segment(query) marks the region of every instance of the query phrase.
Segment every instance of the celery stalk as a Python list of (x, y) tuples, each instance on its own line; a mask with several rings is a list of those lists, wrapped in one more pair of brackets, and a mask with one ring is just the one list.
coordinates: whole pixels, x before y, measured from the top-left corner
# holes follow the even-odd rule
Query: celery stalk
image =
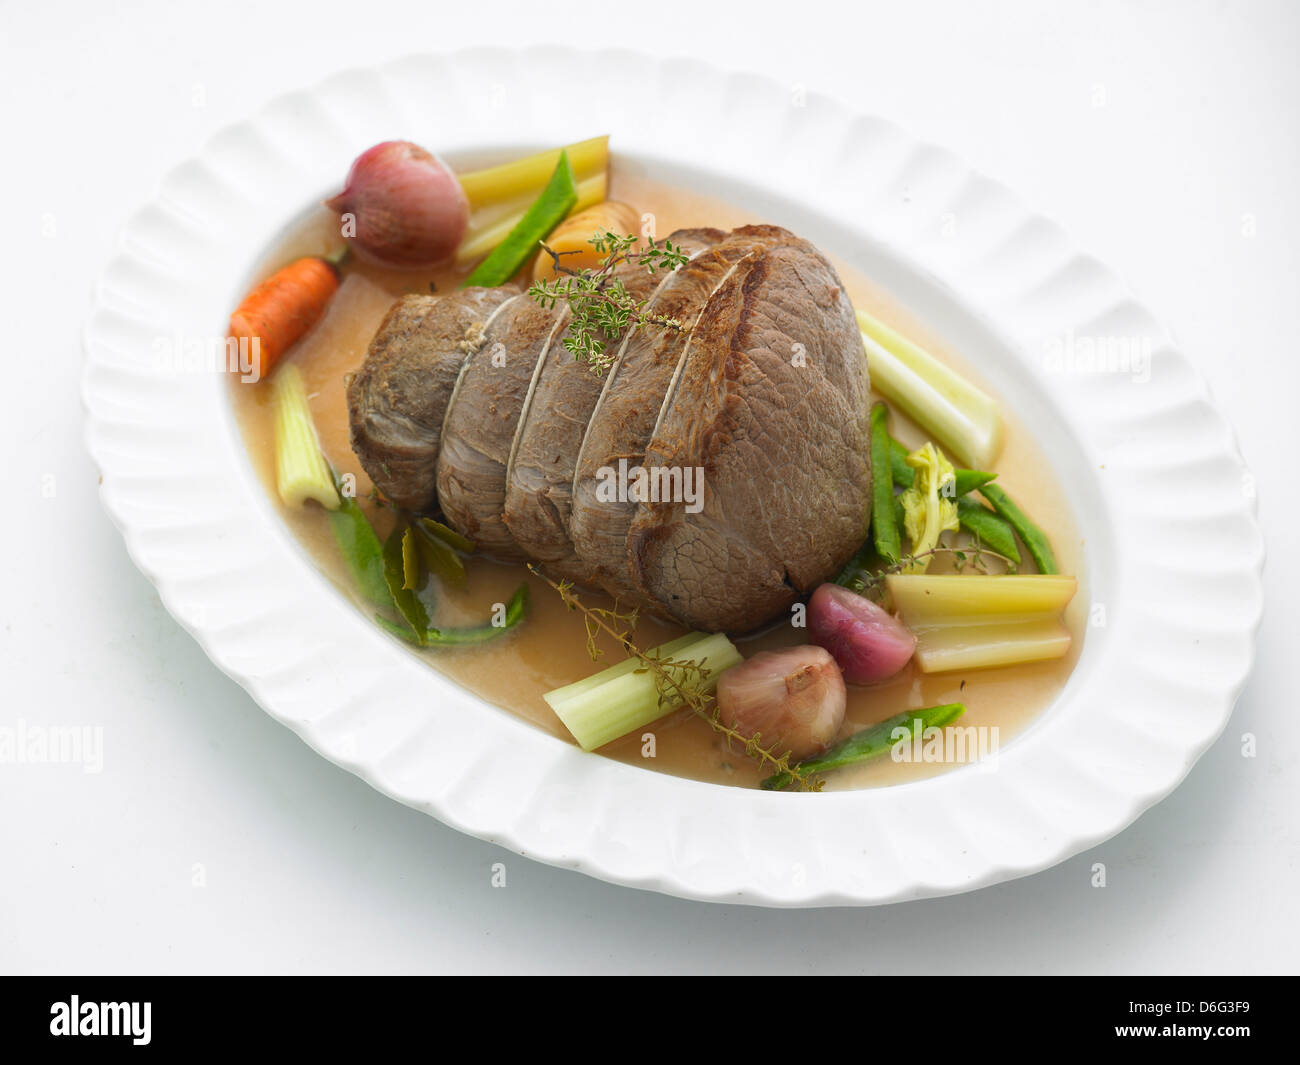
[(338, 509), (340, 501), (329, 467), (321, 451), (301, 373), (294, 364), (286, 364), (281, 367), (272, 379), (277, 486), (280, 497), (286, 506), (303, 506), (308, 499), (314, 499), (329, 511)]
[(965, 465), (980, 469), (991, 467), (1002, 446), (1002, 423), (994, 401), (933, 356), (860, 309), (857, 316), (868, 358), (872, 384), (876, 390), (899, 407)]
[(1044, 614), (1060, 614), (1076, 593), (1077, 582), (1074, 577), (1037, 575), (989, 575), (981, 574), (921, 575), (891, 574), (884, 579), (893, 603), (909, 627), (958, 623), (963, 621), (979, 623), (995, 615), (1000, 620)]
[[(456, 263), (462, 266), (486, 256), (500, 244), (521, 221), (536, 197), (509, 202), (503, 210), (492, 212), (490, 216), (480, 220), (477, 216), (471, 217), (469, 226), (456, 252)], [(578, 199), (565, 217), (570, 217), (605, 200), (607, 191), (607, 175), (603, 171), (577, 182)]]
[(609, 136), (605, 135), (559, 148), (551, 149), (495, 166), (457, 175), (472, 211), (505, 201), (523, 199), (526, 205), (532, 202), (546, 185), (558, 162), (561, 151), (566, 151), (575, 173), (580, 180), (608, 170)]
[(884, 580), (901, 620), (917, 637), (915, 660), (920, 671), (928, 673), (1001, 666), (1061, 657), (1068, 651), (1072, 639), (1060, 616), (1076, 592), (1077, 583), (1074, 577), (1035, 575), (889, 575)]
[(959, 527), (958, 510), (949, 486), (955, 479), (953, 468), (941, 451), (930, 441), (907, 456), (906, 463), (914, 472), (913, 485), (896, 498), (903, 510), (905, 530), (911, 543), (911, 552), (915, 559), (903, 572), (923, 573), (928, 567), (933, 549), (937, 546), (941, 534), (946, 531), (956, 531)]
[(923, 673), (932, 673), (994, 667), (1059, 658), (1067, 653), (1071, 643), (1070, 633), (1057, 617), (1041, 616), (1032, 619), (1010, 621), (996, 620), (984, 624), (964, 625), (926, 629), (918, 632), (914, 661)]
[[(633, 657), (591, 678), (547, 693), (544, 698), (584, 750), (592, 750), (656, 720), (680, 705), (672, 700), (662, 704), (655, 677), (638, 658)], [(704, 692), (713, 692), (721, 672), (742, 661), (742, 656), (724, 634), (693, 635), (664, 645), (647, 652), (654, 657), (702, 662), (709, 672), (702, 685)], [(668, 672), (680, 681), (683, 673), (668, 667)]]
[[(637, 657), (629, 657), (616, 665), (578, 681), (547, 693), (544, 697), (550, 705), (562, 704), (607, 682), (630, 673), (644, 665)], [(676, 652), (701, 640), (701, 633), (690, 633), (684, 636), (656, 647), (647, 653), (658, 658), (673, 657)]]

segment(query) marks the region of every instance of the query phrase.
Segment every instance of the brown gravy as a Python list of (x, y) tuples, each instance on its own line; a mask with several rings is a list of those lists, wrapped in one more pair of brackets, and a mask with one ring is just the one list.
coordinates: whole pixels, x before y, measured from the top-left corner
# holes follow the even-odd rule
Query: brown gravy
[[(1081, 585), (1065, 619), (1074, 637), (1071, 653), (1059, 661), (963, 673), (927, 675), (910, 666), (892, 680), (873, 687), (850, 687), (844, 735), (909, 708), (961, 701), (969, 708), (960, 725), (995, 727), (1002, 748), (1055, 699), (1079, 657), (1088, 600), (1080, 537), (1070, 521), (1070, 504), (1048, 464), (1011, 411), (1004, 407), (1005, 445), (997, 466), (1000, 481), (1041, 525), (1052, 541), (1063, 573), (1078, 574)], [(514, 635), (478, 647), (418, 651), (440, 673), (562, 740), (573, 741), (543, 699), (543, 693), (581, 678), (621, 658), (612, 644), (598, 666), (588, 658), (583, 620), (563, 607), (554, 591), (520, 567), (478, 558), (469, 560), (466, 588), (440, 592), (434, 623), (453, 626), (482, 622), (493, 603), (506, 601), (522, 579), (531, 583), (531, 614)], [(291, 353), (306, 381), (322, 446), (338, 470), (356, 475), (359, 497), (383, 537), (388, 530), (388, 514), (366, 502), (370, 482), (350, 449), (344, 378), (361, 363), (373, 333), (396, 296), (406, 292), (454, 289), (463, 275), (453, 269), (427, 272), (386, 271), (353, 260), (323, 322)], [(600, 755), (701, 781), (753, 787), (767, 774), (739, 752), (728, 751), (709, 725), (683, 710), (601, 749)], [(268, 388), (233, 382), (231, 401), (250, 461), (289, 529), (322, 571), (352, 598), (356, 598), (326, 522), (315, 506), (293, 511), (280, 505), (274, 486), (274, 452)], [(614, 170), (610, 196), (655, 214), (658, 234), (690, 226), (732, 227), (759, 220), (727, 203)], [(900, 309), (885, 292), (832, 257), (855, 304), (892, 324), (982, 386), (981, 375), (946, 343)], [(887, 757), (828, 775), (827, 790), (888, 785), (918, 779), (953, 767), (943, 762), (896, 762)], [(319, 254), (339, 243), (334, 216), (322, 208), (306, 217), (264, 261), (262, 276), (301, 254)], [(785, 625), (739, 642), (743, 654), (804, 641), (801, 633)], [(648, 618), (640, 624), (636, 635), (641, 647), (651, 647), (683, 631)], [(921, 444), (924, 435), (895, 411), (893, 428), (904, 444)], [(641, 735), (655, 733), (655, 758), (643, 758)], [(592, 592), (583, 599), (593, 605), (610, 605)]]

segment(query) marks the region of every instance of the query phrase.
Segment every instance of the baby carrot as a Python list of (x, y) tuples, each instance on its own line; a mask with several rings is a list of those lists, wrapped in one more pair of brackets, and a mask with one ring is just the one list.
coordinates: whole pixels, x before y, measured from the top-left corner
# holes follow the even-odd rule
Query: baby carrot
[(318, 257), (305, 257), (292, 262), (259, 284), (248, 294), (230, 319), (229, 332), (234, 339), (259, 340), (255, 364), (259, 380), (268, 375), (280, 357), (312, 328), (323, 314), (339, 283), (337, 270), (330, 262)]

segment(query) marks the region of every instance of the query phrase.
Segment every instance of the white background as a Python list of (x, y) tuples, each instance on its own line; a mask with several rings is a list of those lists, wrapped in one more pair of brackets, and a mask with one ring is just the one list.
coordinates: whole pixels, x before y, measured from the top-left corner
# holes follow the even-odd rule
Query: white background
[[(1004, 3), (675, 3), (314, 4), (278, 9), (264, 2), (83, 4), (46, 2), (0, 5), (4, 247), (0, 475), (3, 479), (3, 724), (102, 725), (106, 741), (102, 774), (59, 765), (0, 765), (0, 970), (24, 972), (227, 971), (1294, 972), (1300, 952), (1296, 596), (1298, 279), (1300, 8), (1284, 2)], [(1236, 426), (1258, 484), (1269, 549), (1269, 603), (1255, 673), (1226, 732), (1175, 793), (1115, 839), (1044, 874), (964, 896), (871, 910), (777, 912), (689, 903), (605, 885), (467, 838), (387, 799), (320, 758), (262, 712), (165, 613), (96, 501), (96, 473), (81, 444), (79, 331), (93, 283), (127, 214), (152, 196), (161, 173), (278, 92), (410, 51), (549, 40), (686, 53), (826, 91), (948, 147), (1014, 189), (1120, 272), (1170, 326)], [(491, 865), (505, 862), (508, 887), (490, 887)], [(1093, 862), (1106, 863), (1107, 887), (1091, 887)], [(1241, 757), (1245, 732), (1257, 737), (1257, 758)]]

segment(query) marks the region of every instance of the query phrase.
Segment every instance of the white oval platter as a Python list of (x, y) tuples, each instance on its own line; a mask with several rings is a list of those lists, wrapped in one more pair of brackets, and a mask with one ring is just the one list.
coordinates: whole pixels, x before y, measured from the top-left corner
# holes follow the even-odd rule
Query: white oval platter
[[(102, 500), (169, 611), (259, 704), (323, 755), (399, 801), (524, 855), (611, 881), (698, 899), (782, 906), (873, 904), (965, 891), (1045, 869), (1116, 833), (1174, 788), (1224, 727), (1251, 666), (1262, 603), (1263, 549), (1250, 481), (1229, 427), (1209, 402), (1205, 385), (1154, 319), (1107, 268), (1075, 250), (1060, 230), (944, 150), (915, 141), (892, 124), (771, 79), (666, 57), (545, 47), (412, 56), (375, 69), (350, 70), (272, 102), (253, 118), (228, 128), (164, 179), (156, 200), (132, 217), (99, 286), (85, 333), (87, 444), (102, 473)], [(995, 769), (968, 767), (902, 786), (825, 794), (776, 794), (707, 785), (585, 754), (460, 689), (378, 630), (322, 577), (282, 526), (242, 452), (221, 377), (159, 366), (165, 338), (219, 335), (259, 258), (291, 219), (338, 184), (355, 154), (381, 139), (412, 139), (462, 163), (581, 139), (608, 130), (618, 151), (793, 229), (858, 267), (965, 352), (1036, 436), (1073, 501), (1086, 548), (1090, 601), (1104, 606), (1104, 623), (1089, 626), (1078, 666), (1057, 702), (998, 756)], [(1139, 337), (1151, 355), (1147, 375), (1048, 373), (1043, 355), (1054, 338)], [(568, 107), (573, 70), (600, 71), (602, 91)]]

